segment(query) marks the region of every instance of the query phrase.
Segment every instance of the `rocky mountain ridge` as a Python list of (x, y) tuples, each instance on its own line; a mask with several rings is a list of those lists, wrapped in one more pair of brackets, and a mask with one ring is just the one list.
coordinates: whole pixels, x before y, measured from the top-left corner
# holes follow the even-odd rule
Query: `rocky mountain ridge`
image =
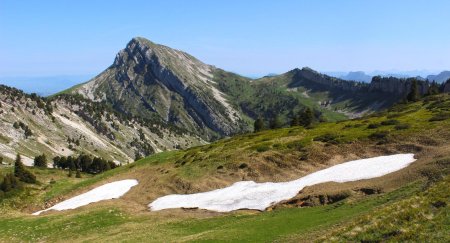
[(148, 121), (137, 118), (123, 116), (110, 109), (105, 105), (87, 100), (81, 97), (64, 95), (50, 99), (45, 99), (34, 94), (30, 95), (24, 93), (19, 90), (5, 86), (0, 86), (0, 155), (5, 161), (12, 162), (17, 152), (21, 154), (25, 164), (32, 165), (34, 157), (43, 153), (49, 158), (56, 156), (66, 156), (84, 153), (109, 159), (119, 163), (126, 163), (134, 161), (136, 157), (145, 156), (161, 151), (185, 148), (206, 143), (201, 139), (185, 131), (167, 126), (156, 121)]
[(117, 54), (113, 64), (109, 68), (89, 82), (76, 89), (74, 92), (92, 100), (103, 100), (109, 102), (118, 110), (127, 114), (138, 114), (144, 116), (159, 116), (168, 123), (174, 124), (194, 132), (208, 139), (215, 136), (227, 136), (241, 131), (240, 126), (245, 125), (238, 111), (228, 103), (226, 95), (219, 91), (212, 80), (214, 67), (203, 63), (186, 53), (160, 45), (154, 43), (142, 38), (133, 38), (126, 47)]

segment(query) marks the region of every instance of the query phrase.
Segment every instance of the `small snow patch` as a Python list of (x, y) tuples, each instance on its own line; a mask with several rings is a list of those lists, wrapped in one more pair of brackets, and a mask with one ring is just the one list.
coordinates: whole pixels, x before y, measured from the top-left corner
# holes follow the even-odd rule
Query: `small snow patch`
[(105, 184), (87, 192), (57, 204), (47, 209), (36, 212), (31, 215), (38, 215), (43, 212), (51, 210), (55, 210), (60, 211), (64, 210), (73, 209), (90, 204), (91, 203), (106, 200), (119, 198), (129, 191), (132, 187), (137, 185), (138, 181), (134, 179), (128, 179)]
[(268, 207), (282, 201), (295, 197), (304, 187), (327, 182), (337, 182), (341, 183), (346, 182), (379, 177), (401, 169), (407, 166), (415, 161), (414, 154), (396, 154), (398, 155), (384, 156), (351, 161), (333, 166), (326, 169), (315, 172), (296, 180), (288, 182), (276, 183), (269, 182), (265, 183), (256, 183), (252, 181), (247, 181), (237, 182), (228, 187), (207, 192), (185, 195), (175, 194), (161, 197), (149, 204), (150, 210), (155, 211), (172, 208), (198, 208), (221, 212), (227, 212), (240, 209), (247, 209), (264, 210)]

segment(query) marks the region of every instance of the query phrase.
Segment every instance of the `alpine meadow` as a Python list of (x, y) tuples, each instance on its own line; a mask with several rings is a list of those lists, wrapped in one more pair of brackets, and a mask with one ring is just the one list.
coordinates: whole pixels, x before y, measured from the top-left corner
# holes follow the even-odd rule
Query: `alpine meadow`
[(57, 1), (21, 2), (6, 0), (0, 2), (0, 163), (0, 242), (450, 242), (450, 70), (449, 2), (443, 1), (391, 1), (364, 2), (352, 0), (330, 1), (213, 1), (167, 1), (61, 2)]

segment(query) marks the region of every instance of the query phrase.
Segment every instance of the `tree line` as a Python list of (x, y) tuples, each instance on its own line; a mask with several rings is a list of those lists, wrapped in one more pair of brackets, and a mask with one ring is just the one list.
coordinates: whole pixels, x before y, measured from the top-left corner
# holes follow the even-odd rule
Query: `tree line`
[[(315, 121), (320, 121), (321, 115), (322, 114), (318, 114), (308, 107), (306, 107), (299, 112), (291, 117), (290, 126), (293, 127), (298, 126), (302, 126), (306, 128), (310, 127)], [(254, 132), (257, 132), (268, 129), (275, 129), (283, 127), (283, 123), (280, 116), (276, 115), (276, 116), (269, 120), (270, 121), (265, 121), (261, 116), (256, 119), (254, 123)]]
[(100, 157), (92, 157), (86, 154), (82, 154), (77, 157), (73, 156), (66, 156), (68, 157), (61, 156), (57, 156), (53, 158), (53, 164), (54, 168), (65, 169), (69, 169), (69, 171), (79, 171), (92, 174), (97, 174), (120, 166), (113, 162)]

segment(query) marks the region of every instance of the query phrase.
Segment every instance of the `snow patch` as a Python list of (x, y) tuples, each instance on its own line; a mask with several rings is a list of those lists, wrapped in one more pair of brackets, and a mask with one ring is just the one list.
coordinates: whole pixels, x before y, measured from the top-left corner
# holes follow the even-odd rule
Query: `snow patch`
[(55, 210), (60, 211), (64, 210), (73, 209), (90, 204), (91, 203), (106, 200), (119, 198), (129, 191), (132, 187), (137, 185), (138, 181), (134, 179), (129, 179), (108, 183), (98, 187), (87, 192), (57, 204), (47, 209), (36, 212), (31, 215), (38, 215), (44, 212), (51, 210)]
[(337, 182), (341, 183), (346, 182), (379, 177), (404, 168), (415, 161), (414, 154), (396, 154), (398, 155), (383, 156), (365, 159), (351, 161), (333, 166), (326, 169), (315, 172), (296, 180), (288, 182), (276, 183), (269, 182), (265, 183), (256, 183), (253, 181), (247, 181), (237, 182), (228, 187), (207, 192), (185, 195), (176, 194), (164, 196), (159, 198), (148, 205), (151, 211), (155, 211), (172, 208), (198, 208), (221, 212), (227, 212), (240, 209), (247, 209), (264, 210), (270, 206), (285, 200), (295, 197), (304, 187), (326, 182)]

